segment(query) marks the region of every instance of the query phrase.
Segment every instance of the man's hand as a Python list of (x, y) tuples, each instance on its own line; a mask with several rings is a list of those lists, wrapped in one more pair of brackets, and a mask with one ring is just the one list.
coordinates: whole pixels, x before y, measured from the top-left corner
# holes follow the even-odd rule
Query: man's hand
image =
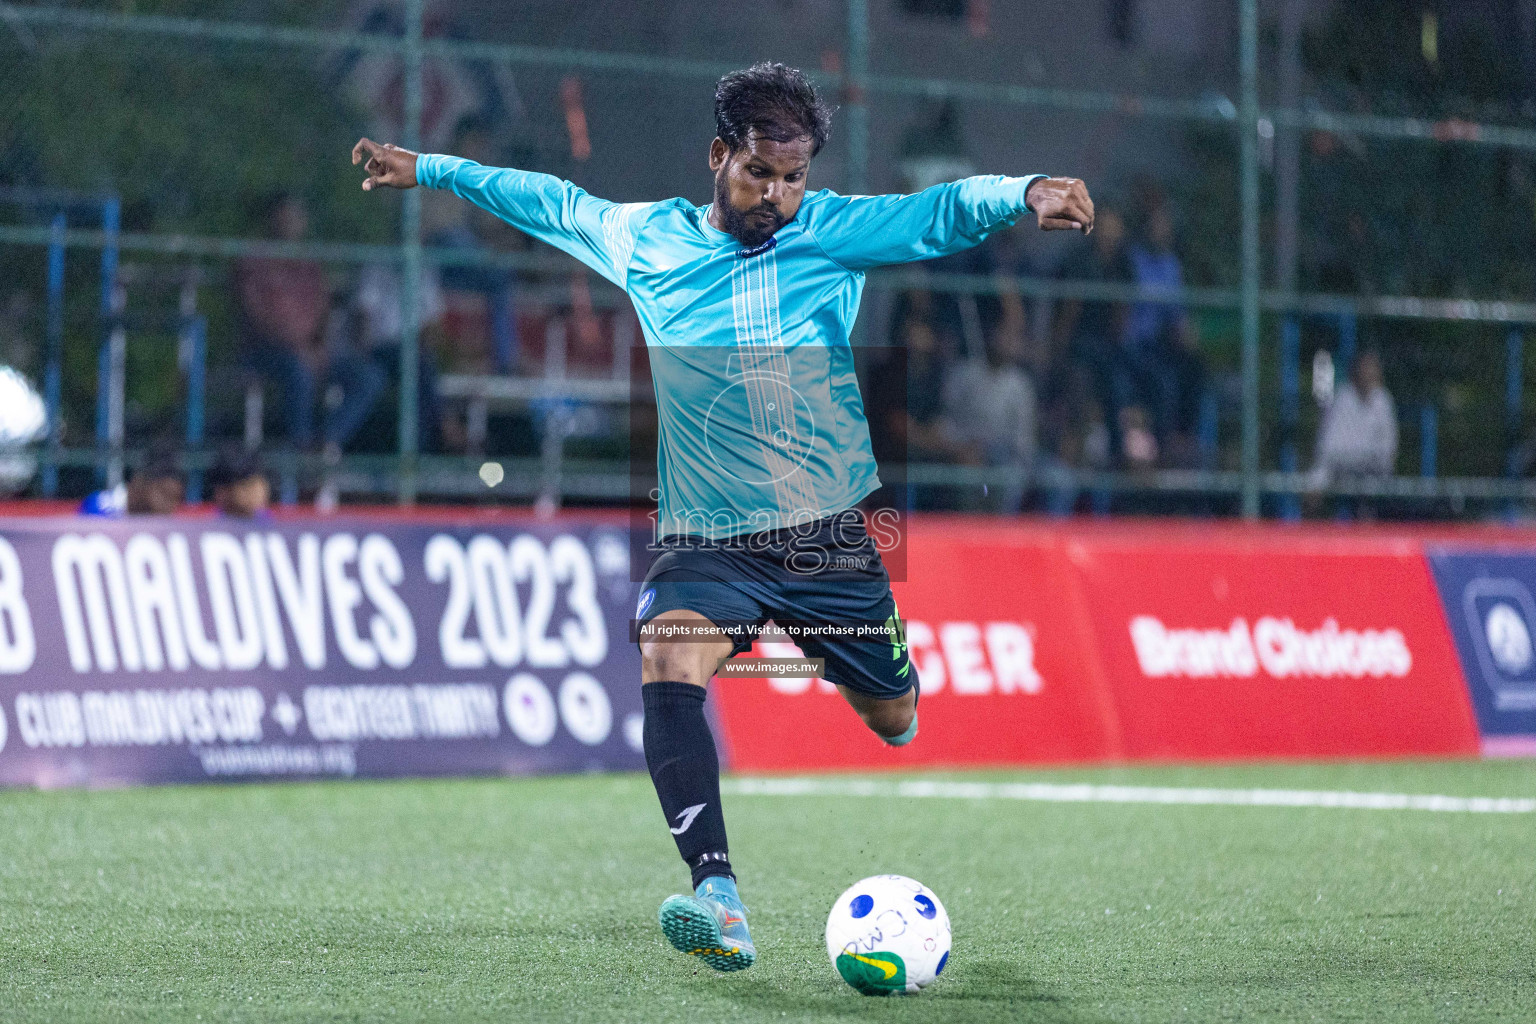
[(362, 163), (368, 176), (362, 184), (363, 190), (368, 191), (384, 186), (401, 189), (408, 189), (417, 186), (416, 163), (418, 154), (392, 144), (379, 144), (362, 137), (352, 150), (352, 162), (354, 166)]
[(1035, 212), (1042, 230), (1081, 230), (1085, 235), (1092, 231), (1094, 219), (1094, 205), (1082, 180), (1071, 178), (1041, 178), (1031, 183), (1025, 197), (1026, 205)]

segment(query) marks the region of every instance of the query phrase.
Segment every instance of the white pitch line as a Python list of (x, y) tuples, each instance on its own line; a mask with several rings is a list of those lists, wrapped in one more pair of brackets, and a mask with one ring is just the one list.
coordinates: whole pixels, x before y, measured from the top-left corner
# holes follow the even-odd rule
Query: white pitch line
[(1536, 814), (1536, 799), (1475, 797), (1370, 792), (1156, 787), (1082, 784), (918, 781), (834, 780), (807, 778), (741, 778), (726, 781), (722, 788), (736, 795), (890, 797), (1085, 803), (1246, 806), (1380, 810), (1408, 810), (1463, 813)]

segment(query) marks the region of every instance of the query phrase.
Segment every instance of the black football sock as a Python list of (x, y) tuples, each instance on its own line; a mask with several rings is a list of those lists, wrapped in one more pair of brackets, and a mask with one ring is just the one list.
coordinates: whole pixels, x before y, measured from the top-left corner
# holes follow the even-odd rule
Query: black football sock
[(727, 854), (727, 840), (720, 798), (718, 755), (704, 711), (706, 688), (688, 683), (660, 681), (642, 685), (644, 714), (643, 737), (646, 761), (663, 810), (681, 856), (691, 869), (694, 888), (708, 876), (723, 875), (734, 878)]

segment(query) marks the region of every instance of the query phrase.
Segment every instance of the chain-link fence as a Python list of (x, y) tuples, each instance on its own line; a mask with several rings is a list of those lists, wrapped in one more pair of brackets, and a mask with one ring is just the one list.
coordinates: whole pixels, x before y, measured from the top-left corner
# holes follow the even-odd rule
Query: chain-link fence
[[(710, 198), (702, 150), (711, 130), (711, 83), (722, 72), (767, 55), (806, 67), (840, 102), (836, 132), (812, 183), (847, 191), (906, 189), (971, 171), (1078, 173), (1126, 226), (1121, 252), (1092, 239), (1040, 239), (1018, 228), (972, 257), (871, 274), (860, 335), (873, 348), (931, 338), (935, 360), (912, 387), (943, 398), (923, 414), (945, 427), (945, 369), (965, 360), (1018, 370), (1038, 399), (1029, 445), (1000, 459), (953, 422), (950, 442), (913, 455), (907, 476), (934, 507), (990, 509), (1023, 478), (1026, 509), (1298, 515), (1314, 509), (1416, 516), (1508, 511), (1529, 499), (1524, 325), (1536, 321), (1531, 264), (1536, 135), (1517, 71), (1530, 61), (1530, 25), (1518, 20), (1497, 46), (1477, 43), (1486, 24), (1459, 7), (1309, 4), (1301, 0), (1077, 5), (1056, 13), (1014, 4), (804, 0), (771, 15), (685, 3), (270, 2), (0, 5), (0, 361), (23, 372), (43, 395), (50, 424), (30, 493), (68, 496), (116, 478), (159, 439), (175, 438), (195, 476), (224, 441), (263, 447), (290, 501), (315, 493), (480, 500), (611, 501), (627, 497), (628, 347), (641, 341), (622, 295), (569, 260), (442, 194), (365, 195), (347, 152), (360, 134), (560, 174), (609, 199)], [(1360, 353), (1378, 353), (1397, 441), (1391, 464), (1320, 474), (1313, 452)], [(251, 315), (264, 302), (309, 325), (303, 366), (264, 360)], [(1038, 44), (1035, 21), (1049, 15), (1070, 46)], [(1114, 334), (1109, 368), (1094, 356), (1095, 331)], [(490, 459), (506, 476), (491, 490), (477, 471)]]

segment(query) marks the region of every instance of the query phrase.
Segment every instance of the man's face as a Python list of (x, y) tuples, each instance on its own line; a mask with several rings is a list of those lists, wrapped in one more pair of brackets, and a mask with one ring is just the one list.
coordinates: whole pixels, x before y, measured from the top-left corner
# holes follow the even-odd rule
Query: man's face
[(808, 170), (812, 155), (812, 140), (804, 138), (782, 143), (760, 138), (754, 132), (740, 149), (733, 151), (723, 140), (716, 138), (710, 148), (710, 167), (715, 173), (714, 199), (723, 228), (748, 248), (760, 246), (795, 216), (803, 200)]
[(1095, 244), (1100, 255), (1106, 258), (1112, 256), (1118, 251), (1125, 234), (1124, 221), (1117, 212), (1100, 210), (1095, 218), (1094, 229)]
[(237, 518), (253, 518), (266, 511), (270, 502), (270, 484), (265, 475), (257, 474), (218, 488), (214, 497), (216, 506), (226, 515)]
[(129, 515), (170, 515), (177, 511), (183, 499), (183, 483), (180, 478), (172, 476), (160, 476), (146, 477), (141, 474), (135, 476), (127, 483), (127, 511)]
[(1357, 387), (1366, 394), (1370, 394), (1383, 385), (1384, 375), (1379, 358), (1374, 353), (1368, 352), (1361, 355), (1356, 362), (1356, 371)]
[(295, 199), (288, 199), (281, 203), (273, 213), (274, 232), (279, 239), (290, 241), (298, 241), (304, 237), (308, 229), (308, 218), (306, 208)]

